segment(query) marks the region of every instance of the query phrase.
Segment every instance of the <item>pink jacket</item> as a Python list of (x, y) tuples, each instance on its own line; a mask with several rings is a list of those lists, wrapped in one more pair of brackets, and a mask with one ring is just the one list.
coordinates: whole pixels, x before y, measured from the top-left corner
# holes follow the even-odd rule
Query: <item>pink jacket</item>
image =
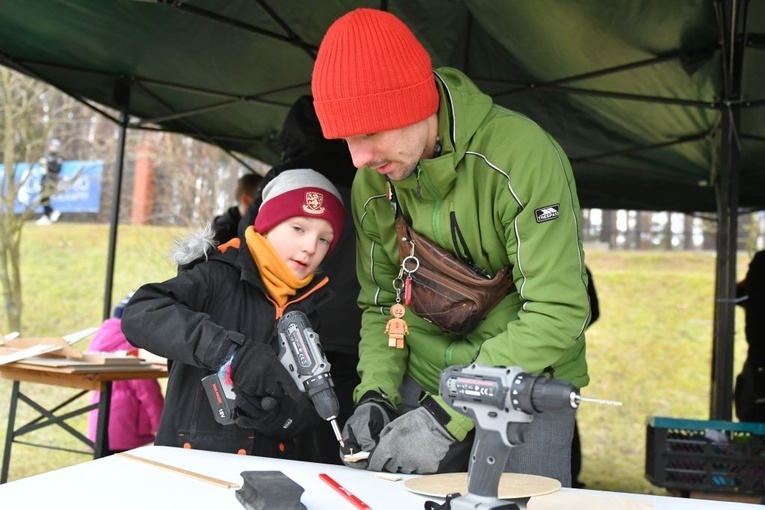
[[(113, 381), (109, 425), (109, 449), (113, 451), (122, 451), (153, 443), (164, 405), (164, 401), (159, 383), (153, 379)], [(95, 335), (89, 347), (89, 352), (112, 352), (134, 348), (127, 340), (121, 330), (121, 318), (110, 318), (105, 321)], [(89, 438), (94, 441), (96, 436), (98, 409), (89, 412)], [(98, 403), (100, 396), (100, 392), (94, 392), (92, 403)]]

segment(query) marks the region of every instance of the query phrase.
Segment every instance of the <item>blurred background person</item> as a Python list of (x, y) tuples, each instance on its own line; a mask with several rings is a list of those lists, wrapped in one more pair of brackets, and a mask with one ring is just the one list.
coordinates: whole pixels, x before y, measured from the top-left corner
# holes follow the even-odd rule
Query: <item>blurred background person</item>
[(745, 278), (737, 286), (737, 303), (743, 307), (745, 312), (745, 335), (748, 346), (747, 355), (741, 373), (737, 375), (735, 383), (734, 400), (736, 415), (741, 422), (765, 422), (765, 251), (758, 251), (750, 262)]
[(60, 179), (60, 175), (63, 163), (63, 159), (60, 155), (60, 149), (61, 145), (60, 141), (56, 139), (52, 139), (48, 146), (48, 154), (40, 160), (42, 176), (41, 181), (41, 204), (43, 207), (43, 214), (37, 221), (37, 225), (49, 225), (59, 220), (61, 214), (59, 210), (54, 210), (51, 205), (51, 197), (56, 193)]
[(228, 209), (222, 214), (215, 217), (212, 226), (214, 233), (214, 239), (218, 244), (222, 244), (230, 240), (238, 235), (238, 229), (240, 221), (245, 214), (255, 194), (258, 190), (261, 184), (263, 177), (255, 173), (248, 173), (241, 176), (237, 181), (234, 193), (236, 204)]

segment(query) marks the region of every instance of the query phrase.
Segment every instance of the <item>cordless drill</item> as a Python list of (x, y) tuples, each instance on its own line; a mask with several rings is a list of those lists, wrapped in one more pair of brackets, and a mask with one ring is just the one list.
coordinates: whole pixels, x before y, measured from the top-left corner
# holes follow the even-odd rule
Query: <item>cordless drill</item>
[[(299, 311), (291, 311), (282, 316), (277, 325), (277, 331), (279, 339), (279, 350), (278, 359), (288, 372), (301, 392), (306, 392), (318, 414), (323, 419), (329, 421), (338, 442), (344, 446), (341, 434), (336, 421), (339, 410), (339, 406), (330, 372), (331, 366), (322, 350), (318, 335), (312, 328), (305, 314)], [(212, 407), (215, 419), (220, 423), (226, 425), (234, 423), (235, 396), (229, 374), (233, 354), (222, 367), (214, 373), (203, 378), (202, 383)], [(263, 397), (261, 405), (267, 411), (276, 406), (276, 400), (270, 397)]]
[(292, 311), (285, 314), (279, 321), (277, 327), (279, 339), (279, 360), (289, 373), (300, 390), (307, 393), (319, 416), (323, 419), (329, 421), (335, 435), (340, 445), (344, 447), (344, 443), (336, 421), (339, 411), (339, 405), (330, 371), (331, 366), (323, 351), (319, 340), (319, 336), (312, 328), (305, 314), (299, 311)]
[(475, 424), (475, 435), (468, 475), (468, 494), (447, 500), (450, 510), (472, 509), (514, 510), (525, 507), (527, 499), (517, 501), (522, 507), (515, 503), (498, 499), (498, 488), (511, 448), (522, 443), (522, 428), (532, 421), (534, 414), (548, 412), (571, 412), (578, 407), (581, 399), (578, 388), (565, 381), (526, 373), (519, 367), (490, 367), (473, 364), (469, 366), (457, 366), (449, 367), (443, 371), (440, 380), (440, 394), (450, 406), (460, 413), (470, 418)]

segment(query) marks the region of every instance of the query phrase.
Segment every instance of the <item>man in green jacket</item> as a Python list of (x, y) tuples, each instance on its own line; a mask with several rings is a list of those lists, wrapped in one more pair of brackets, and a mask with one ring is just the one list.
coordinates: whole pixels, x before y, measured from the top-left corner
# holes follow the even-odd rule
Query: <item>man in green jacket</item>
[[(354, 394), (356, 407), (343, 432), (349, 448), (371, 452), (368, 461), (348, 465), (380, 471), (427, 473), (466, 470), (474, 423), (448, 406), (438, 394), (439, 377), (444, 367), (477, 363), (492, 366), (519, 366), (526, 372), (564, 379), (581, 388), (588, 383), (584, 331), (590, 319), (584, 256), (580, 234), (578, 197), (570, 164), (559, 144), (529, 118), (496, 105), (461, 72), (447, 67), (433, 70), (429, 55), (405, 24), (388, 12), (359, 8), (336, 20), (326, 33), (320, 46), (312, 77), (313, 102), (326, 139), (345, 139), (357, 169), (352, 192), (353, 215), (358, 237), (357, 273), (361, 286), (359, 303), (363, 310), (359, 370), (361, 381)], [(404, 318), (408, 326), (403, 348), (390, 347), (386, 329), (400, 284), (395, 282), (401, 270), (396, 234), (394, 199), (413, 230), (430, 239), (463, 260), (469, 260), (489, 277), (510, 265), (515, 286), (474, 330), (462, 335), (452, 334), (406, 310)], [(537, 414), (524, 430), (523, 443), (512, 450), (507, 471), (548, 476), (570, 486), (570, 451), (575, 415), (571, 414)]]

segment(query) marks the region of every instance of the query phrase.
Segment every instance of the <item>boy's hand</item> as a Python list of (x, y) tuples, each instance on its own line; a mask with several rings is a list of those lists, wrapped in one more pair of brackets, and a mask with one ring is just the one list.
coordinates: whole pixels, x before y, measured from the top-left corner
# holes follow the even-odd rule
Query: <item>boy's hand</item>
[(236, 397), (237, 416), (236, 421), (237, 426), (255, 430), (261, 434), (272, 438), (284, 440), (293, 438), (315, 427), (322, 421), (307, 396), (301, 393), (297, 400), (287, 396), (278, 399), (271, 397), (257, 398)]
[(249, 340), (239, 348), (232, 359), (231, 370), (232, 386), (239, 402), (240, 395), (243, 399), (260, 399), (264, 397), (273, 397), (279, 400), (286, 395), (297, 401), (303, 395), (290, 375), (278, 359), (273, 349), (269, 346), (260, 342)]

